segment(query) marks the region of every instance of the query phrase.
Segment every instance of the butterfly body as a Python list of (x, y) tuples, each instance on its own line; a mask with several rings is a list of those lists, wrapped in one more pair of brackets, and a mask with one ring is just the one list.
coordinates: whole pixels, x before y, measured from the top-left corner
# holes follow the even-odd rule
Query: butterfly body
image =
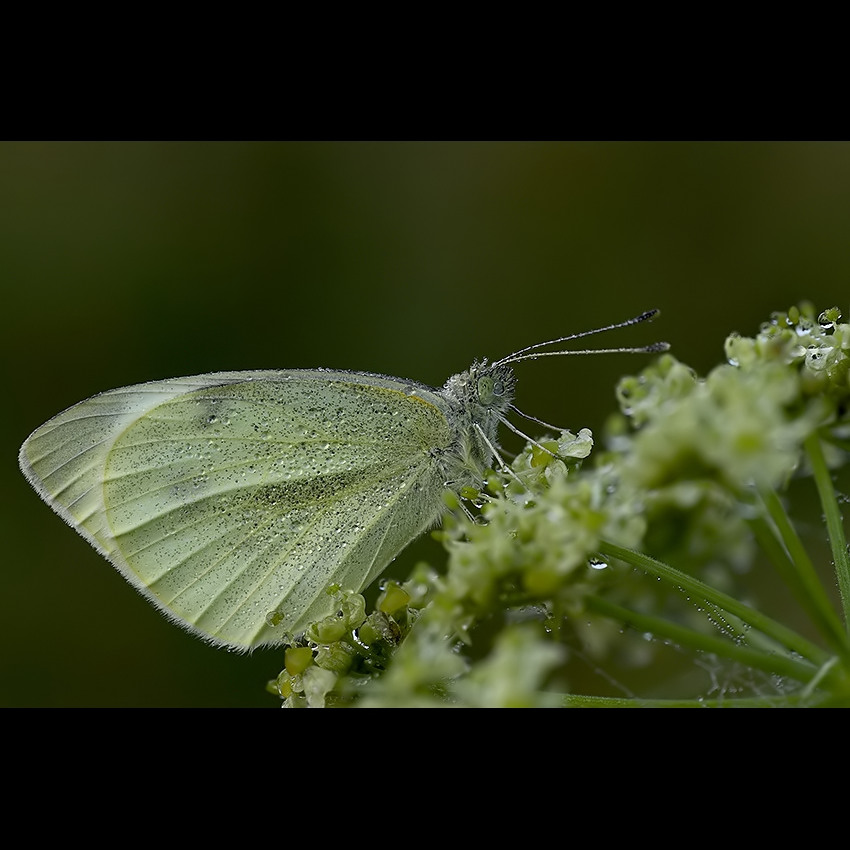
[(66, 410), (35, 431), (21, 447), (20, 466), (40, 496), (167, 616), (209, 641), (241, 649), (280, 642), (328, 612), (333, 600), (324, 592), (330, 582), (358, 591), (369, 584), (410, 541), (438, 521), (444, 508), (443, 490), (479, 485), (492, 460), (498, 424), (512, 398), (513, 375), (509, 367), (488, 366), (485, 362), (450, 378), (442, 389), (377, 374), (326, 370), (304, 370), (215, 373), (138, 385), (102, 393)]

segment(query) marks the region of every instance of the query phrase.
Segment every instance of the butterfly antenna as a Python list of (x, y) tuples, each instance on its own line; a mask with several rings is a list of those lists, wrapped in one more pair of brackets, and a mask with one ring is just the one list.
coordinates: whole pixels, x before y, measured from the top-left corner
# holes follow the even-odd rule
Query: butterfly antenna
[(658, 314), (659, 309), (653, 309), (637, 316), (621, 322), (531, 345), (517, 351), (497, 361), (492, 365), (502, 365), (528, 359), (536, 359), (543, 356), (550, 356), (619, 353), (655, 353), (669, 350), (669, 344), (665, 342), (658, 342), (646, 346), (602, 349), (571, 350), (551, 352), (541, 352), (536, 350), (543, 347), (569, 341), (626, 327), (650, 320)]

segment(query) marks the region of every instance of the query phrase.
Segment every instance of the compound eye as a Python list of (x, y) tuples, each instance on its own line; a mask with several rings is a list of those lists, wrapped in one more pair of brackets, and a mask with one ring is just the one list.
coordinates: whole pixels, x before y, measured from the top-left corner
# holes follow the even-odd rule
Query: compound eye
[(504, 385), (502, 381), (496, 380), (493, 384), (493, 392), (495, 396), (502, 396), (504, 393)]
[(494, 390), (495, 382), (490, 376), (483, 376), (478, 379), (477, 388), (478, 399), (481, 404), (486, 405), (491, 404), (494, 399)]

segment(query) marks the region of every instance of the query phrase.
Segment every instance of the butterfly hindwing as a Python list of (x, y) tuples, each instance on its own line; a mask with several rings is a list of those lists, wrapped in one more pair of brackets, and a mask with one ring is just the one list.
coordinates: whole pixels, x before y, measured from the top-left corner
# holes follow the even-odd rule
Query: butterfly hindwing
[[(330, 602), (323, 589), (332, 581), (358, 590), (374, 578), (394, 555), (440, 515), (442, 481), (431, 452), (450, 443), (453, 435), (436, 397), (420, 386), (380, 376), (343, 372), (297, 371), (218, 374), (138, 386), (99, 395), (64, 412), (34, 433), (23, 448), (33, 484), (52, 507), (89, 539), (152, 601), (184, 625), (217, 642), (244, 648), (280, 640), (284, 631), (294, 632), (326, 612)], [(269, 626), (266, 615), (277, 611), (279, 626)]]

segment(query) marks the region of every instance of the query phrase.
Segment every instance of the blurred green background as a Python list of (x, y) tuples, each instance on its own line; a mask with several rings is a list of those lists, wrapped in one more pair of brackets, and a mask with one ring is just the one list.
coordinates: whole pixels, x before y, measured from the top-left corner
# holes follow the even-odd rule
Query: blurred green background
[[(727, 332), (753, 333), (762, 320), (802, 298), (848, 311), (850, 252), (850, 145), (819, 143), (4, 143), (0, 145), (0, 261), (3, 382), (7, 389), (2, 420), (3, 588), (0, 598), (0, 706), (277, 706), (263, 685), (283, 667), (280, 653), (259, 651), (247, 657), (210, 648), (165, 620), (34, 494), (17, 468), (17, 449), (30, 431), (64, 408), (101, 390), (148, 380), (222, 370), (324, 366), (382, 372), (438, 385), (479, 356), (497, 357), (532, 343), (628, 317), (655, 306), (663, 313), (654, 323), (598, 342), (620, 346), (667, 339), (678, 357), (703, 372), (720, 361)], [(518, 404), (523, 410), (566, 427), (599, 429), (614, 405), (613, 386), (619, 375), (641, 369), (646, 357), (555, 358), (518, 365)], [(402, 555), (393, 567), (402, 576), (419, 557), (442, 557), (427, 538)]]

